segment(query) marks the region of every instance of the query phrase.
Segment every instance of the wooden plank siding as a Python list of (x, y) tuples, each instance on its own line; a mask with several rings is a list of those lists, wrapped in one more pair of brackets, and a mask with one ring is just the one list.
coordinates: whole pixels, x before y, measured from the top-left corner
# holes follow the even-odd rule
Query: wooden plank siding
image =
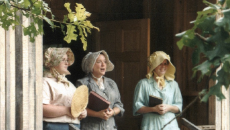
[(6, 100), (5, 102), (5, 73), (6, 75), (5, 69), (5, 65), (6, 67), (5, 62), (6, 60), (5, 55), (5, 31), (4, 29), (0, 27), (0, 35), (1, 33), (0, 38), (0, 60), (1, 58), (0, 65), (0, 128), (1, 130), (5, 130), (5, 110), (6, 112), (5, 104)]
[[(15, 30), (11, 27), (7, 31), (0, 27), (0, 56), (1, 60), (0, 65), (0, 130), (42, 130), (42, 120), (43, 116), (42, 111), (42, 73), (43, 75), (42, 68), (42, 36), (36, 37), (35, 43), (31, 43), (28, 36), (23, 36), (22, 26), (16, 26)], [(31, 21), (32, 20), (25, 17), (21, 17), (21, 13), (17, 13), (20, 17), (22, 25), (25, 26), (29, 26)]]
[(6, 125), (5, 123), (6, 130), (11, 130), (15, 129), (15, 77), (16, 79), (15, 74), (15, 31), (14, 31), (11, 26), (5, 33), (6, 34), (5, 37), (5, 65), (6, 63), (5, 70), (5, 78), (6, 76), (5, 85), (5, 102), (6, 114), (5, 112), (6, 118), (5, 116)]

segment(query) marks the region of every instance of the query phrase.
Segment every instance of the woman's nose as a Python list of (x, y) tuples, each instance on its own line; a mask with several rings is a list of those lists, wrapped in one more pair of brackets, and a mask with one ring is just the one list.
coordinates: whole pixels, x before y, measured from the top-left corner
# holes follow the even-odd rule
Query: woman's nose
[(105, 66), (106, 63), (104, 62), (102, 62), (102, 66)]

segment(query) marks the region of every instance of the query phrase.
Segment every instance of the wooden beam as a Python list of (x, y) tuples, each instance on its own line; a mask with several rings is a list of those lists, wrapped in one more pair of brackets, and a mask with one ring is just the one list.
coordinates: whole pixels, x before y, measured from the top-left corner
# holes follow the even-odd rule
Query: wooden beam
[(221, 106), (222, 111), (221, 109), (222, 117), (222, 121), (221, 119), (222, 123), (221, 121), (222, 126), (221, 130), (228, 130), (230, 129), (229, 124), (230, 119), (229, 116), (230, 112), (229, 114), (229, 95), (230, 97), (229, 92), (229, 88), (227, 91), (223, 85), (222, 87), (222, 92), (224, 95), (226, 99), (224, 99), (221, 101), (222, 105), (221, 103), (222, 108)]
[[(29, 72), (29, 46), (30, 42), (29, 41), (29, 37), (27, 36), (22, 36), (22, 69), (22, 88), (22, 100), (21, 104), (23, 105), (22, 108), (22, 127), (21, 129), (27, 129), (29, 130), (30, 120), (32, 120), (28, 117), (30, 117), (29, 106), (32, 103), (28, 100), (32, 97), (29, 97), (29, 79), (30, 81)], [(30, 22), (31, 21), (27, 18), (23, 16), (22, 19), (23, 23), (22, 23), (25, 27), (29, 26)]]
[(5, 130), (5, 110), (6, 112), (5, 107), (5, 79), (6, 81), (5, 76), (5, 60), (6, 62), (5, 55), (5, 31), (4, 29), (0, 27), (0, 35), (1, 33), (0, 38), (0, 60), (1, 58), (0, 67), (0, 128), (1, 130)]
[(42, 101), (43, 97), (42, 93), (43, 87), (43, 48), (43, 40), (41, 35), (40, 35), (36, 37), (35, 45), (36, 57), (36, 62), (35, 60), (36, 66), (36, 70), (35, 93), (35, 113), (36, 117), (35, 118), (35, 130), (40, 130), (44, 128), (42, 128), (43, 116), (43, 112)]
[(6, 41), (5, 51), (6, 65), (5, 67), (6, 73), (5, 72), (6, 78), (6, 84), (5, 88), (6, 96), (5, 94), (6, 108), (6, 129), (9, 130), (15, 130), (16, 126), (15, 125), (15, 88), (15, 31), (10, 25), (9, 30), (6, 31), (6, 37), (5, 41)]

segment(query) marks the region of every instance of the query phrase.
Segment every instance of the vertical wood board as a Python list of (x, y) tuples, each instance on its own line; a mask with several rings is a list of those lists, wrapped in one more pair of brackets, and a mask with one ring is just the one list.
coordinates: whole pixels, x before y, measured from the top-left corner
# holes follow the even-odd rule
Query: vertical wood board
[(5, 107), (5, 60), (6, 62), (5, 55), (5, 31), (4, 29), (0, 27), (0, 35), (1, 33), (0, 38), (0, 60), (1, 58), (0, 67), (0, 128), (1, 130), (5, 130), (5, 110), (6, 112)]
[(6, 40), (5, 38), (6, 44), (6, 53), (5, 59), (6, 57), (6, 89), (5, 87), (6, 93), (6, 120), (6, 129), (9, 130), (14, 130), (15, 128), (15, 33), (14, 29), (11, 28), (13, 27), (9, 27), (9, 30), (6, 31)]
[(43, 83), (42, 85), (43, 81), (43, 53), (42, 49), (43, 47), (42, 40), (43, 40), (41, 35), (40, 35), (36, 37), (35, 46), (36, 46), (35, 50), (36, 52), (35, 56), (36, 55), (36, 72), (35, 95), (35, 116), (36, 114), (35, 121), (35, 130), (42, 130), (43, 111), (42, 106), (42, 93)]
[(224, 99), (221, 101), (222, 105), (221, 103), (222, 107), (221, 107), (222, 109), (222, 129), (220, 130), (229, 130), (229, 88), (227, 91), (223, 85), (222, 87), (222, 92), (224, 95), (226, 99)]
[[(23, 87), (22, 90), (23, 95), (22, 96), (22, 105), (23, 110), (21, 111), (22, 113), (22, 118), (21, 116), (22, 122), (22, 130), (27, 130), (31, 129), (29, 127), (29, 103), (30, 105), (29, 98), (29, 89), (28, 91), (29, 86), (28, 79), (29, 79), (28, 72), (29, 65), (28, 61), (29, 61), (28, 51), (29, 37), (27, 36), (22, 36), (22, 69), (23, 67), (22, 74), (23, 77), (22, 82), (23, 80), (22, 87)], [(30, 22), (29, 19), (23, 16), (22, 19), (23, 23), (22, 23), (25, 27), (29, 26)]]

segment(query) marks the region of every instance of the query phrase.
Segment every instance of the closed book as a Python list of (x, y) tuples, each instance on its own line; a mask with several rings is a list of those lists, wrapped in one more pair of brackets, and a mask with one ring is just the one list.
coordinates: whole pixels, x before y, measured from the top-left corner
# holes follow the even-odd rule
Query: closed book
[(91, 91), (89, 96), (89, 100), (88, 105), (87, 107), (92, 110), (97, 111), (99, 111), (109, 108), (110, 102), (105, 99), (105, 98), (93, 91)]
[(149, 95), (149, 107), (155, 107), (155, 106), (163, 103), (163, 99), (152, 95)]

